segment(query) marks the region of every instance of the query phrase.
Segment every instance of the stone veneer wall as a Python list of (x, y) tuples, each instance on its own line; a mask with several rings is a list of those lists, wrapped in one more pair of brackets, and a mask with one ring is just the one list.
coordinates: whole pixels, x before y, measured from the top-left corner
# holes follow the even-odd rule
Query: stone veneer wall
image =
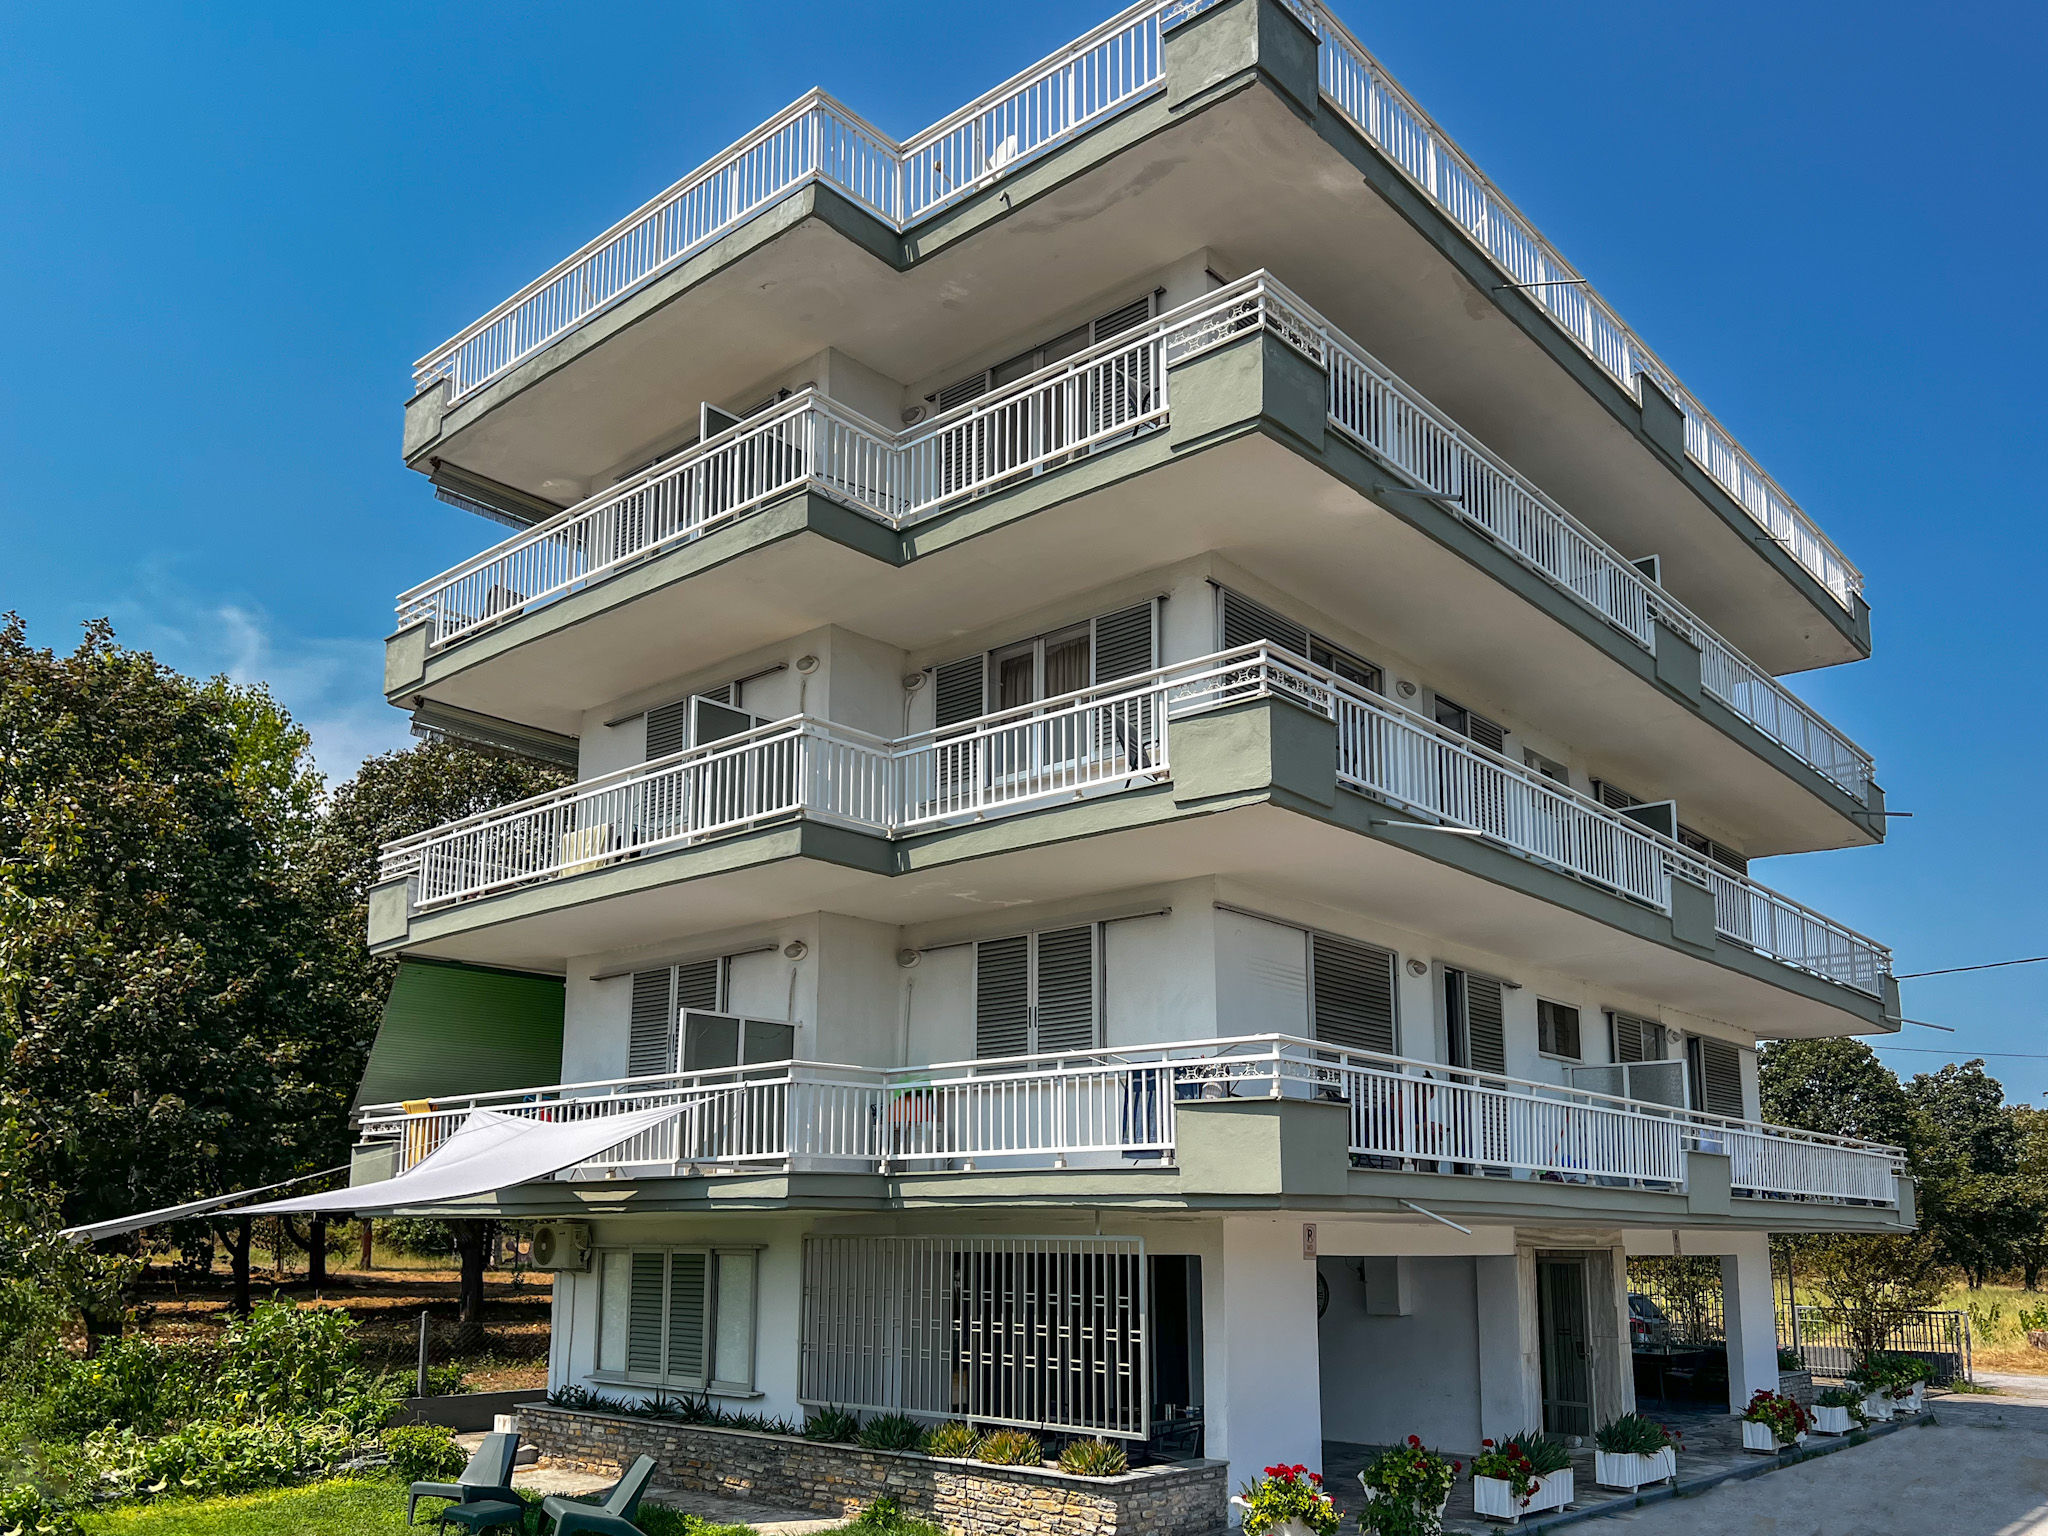
[(1084, 1536), (1209, 1536), (1225, 1527), (1227, 1512), (1226, 1462), (1200, 1461), (1139, 1469), (1117, 1478), (1080, 1478), (1049, 1468), (1010, 1467), (813, 1442), (796, 1438), (549, 1407), (537, 1404), (519, 1408), (520, 1436), (557, 1463), (614, 1476), (641, 1453), (657, 1461), (655, 1485), (849, 1517), (881, 1495), (895, 1498), (906, 1513), (968, 1536), (1017, 1536), (1020, 1532)]

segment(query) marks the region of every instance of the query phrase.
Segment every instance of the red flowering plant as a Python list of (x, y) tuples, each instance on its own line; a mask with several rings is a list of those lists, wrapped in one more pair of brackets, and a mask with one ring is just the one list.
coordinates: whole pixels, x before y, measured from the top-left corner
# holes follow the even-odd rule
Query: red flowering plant
[(1490, 1438), (1482, 1440), (1480, 1453), (1474, 1458), (1473, 1478), (1486, 1478), (1505, 1482), (1512, 1498), (1525, 1507), (1533, 1496), (1538, 1484), (1538, 1476), (1534, 1464), (1518, 1440), (1512, 1440), (1500, 1445)]
[(1424, 1446), (1418, 1436), (1409, 1436), (1406, 1443), (1386, 1449), (1358, 1475), (1367, 1499), (1359, 1518), (1360, 1531), (1370, 1536), (1437, 1536), (1441, 1531), (1441, 1510), (1463, 1464)]
[(1741, 1417), (1745, 1421), (1769, 1426), (1779, 1446), (1790, 1446), (1796, 1443), (1799, 1436), (1811, 1427), (1811, 1415), (1795, 1398), (1760, 1388), (1753, 1396)]
[(1332, 1498), (1322, 1490), (1322, 1477), (1301, 1464), (1264, 1467), (1261, 1481), (1244, 1487), (1235, 1502), (1241, 1507), (1243, 1536), (1259, 1536), (1296, 1520), (1318, 1536), (1333, 1536), (1342, 1521)]

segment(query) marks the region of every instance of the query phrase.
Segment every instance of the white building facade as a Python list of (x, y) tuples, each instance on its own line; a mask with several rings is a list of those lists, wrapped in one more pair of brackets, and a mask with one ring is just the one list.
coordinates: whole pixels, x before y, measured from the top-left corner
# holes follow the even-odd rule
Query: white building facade
[(1324, 10), (1272, 0), (1140, 6), (902, 145), (823, 95), (808, 96), (422, 362), (404, 449), (444, 496), (513, 526), (503, 543), (401, 596), (386, 689), (423, 730), (575, 765), (574, 786), (392, 844), (371, 907), (372, 948), (423, 965), (560, 982), (559, 1076), (509, 1080), (496, 1049), (551, 1060), (553, 1019), (477, 1020), (460, 1051), (432, 1016), (386, 1017), (356, 1178), (403, 1174), (483, 1106), (552, 1123), (673, 1105), (675, 1118), (554, 1176), (423, 1209), (587, 1230), (589, 1258), (557, 1273), (550, 1383), (622, 1396), (685, 1393), (792, 1420), (820, 1404), (1109, 1437), (1256, 1469), (1413, 1434), (1456, 1451), (1536, 1424), (1579, 1435), (1634, 1404), (1625, 1260), (1634, 1253), (1722, 1255), (1734, 1400), (1777, 1380), (1767, 1234), (1909, 1228), (1913, 1194), (1897, 1152), (1761, 1123), (1756, 1045), (1899, 1027), (1887, 950), (1751, 876), (1751, 858), (1881, 841), (1884, 805), (1868, 756), (1776, 679), (1868, 655), (1869, 617), (1854, 567)]

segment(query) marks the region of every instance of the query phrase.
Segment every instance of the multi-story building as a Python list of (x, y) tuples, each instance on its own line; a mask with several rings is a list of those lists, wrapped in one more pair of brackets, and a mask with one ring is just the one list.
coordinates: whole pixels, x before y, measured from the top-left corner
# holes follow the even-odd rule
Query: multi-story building
[(1756, 857), (1879, 842), (1884, 804), (1868, 756), (1776, 679), (1868, 654), (1868, 613), (1856, 568), (1326, 10), (1290, 0), (1146, 1), (902, 145), (822, 93), (805, 97), (421, 361), (403, 449), (443, 496), (514, 527), (505, 541), (401, 596), (386, 689), (423, 729), (574, 764), (574, 786), (392, 844), (371, 903), (372, 947), (407, 958), (364, 1093), (358, 1180), (403, 1175), (480, 1108), (560, 1125), (660, 1108), (671, 1116), (547, 1176), (419, 1210), (587, 1223), (590, 1263), (557, 1275), (550, 1380), (624, 1395), (687, 1392), (790, 1416), (821, 1403), (1203, 1447), (1245, 1470), (1414, 1433), (1454, 1449), (1536, 1422), (1577, 1434), (1631, 1404), (1628, 1255), (1722, 1255), (1733, 1396), (1777, 1380), (1767, 1233), (1910, 1227), (1913, 1195), (1896, 1150), (1791, 1131), (1758, 1120), (1757, 1042), (1898, 1028), (1887, 950), (1753, 877)]

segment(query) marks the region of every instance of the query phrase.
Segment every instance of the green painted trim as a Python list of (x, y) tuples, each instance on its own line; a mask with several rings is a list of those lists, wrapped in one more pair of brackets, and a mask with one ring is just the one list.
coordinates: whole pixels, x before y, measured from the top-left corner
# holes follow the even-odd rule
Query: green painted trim
[(561, 978), (456, 964), (402, 961), (397, 970), (354, 1105), (513, 1089), (560, 1080), (565, 986)]

